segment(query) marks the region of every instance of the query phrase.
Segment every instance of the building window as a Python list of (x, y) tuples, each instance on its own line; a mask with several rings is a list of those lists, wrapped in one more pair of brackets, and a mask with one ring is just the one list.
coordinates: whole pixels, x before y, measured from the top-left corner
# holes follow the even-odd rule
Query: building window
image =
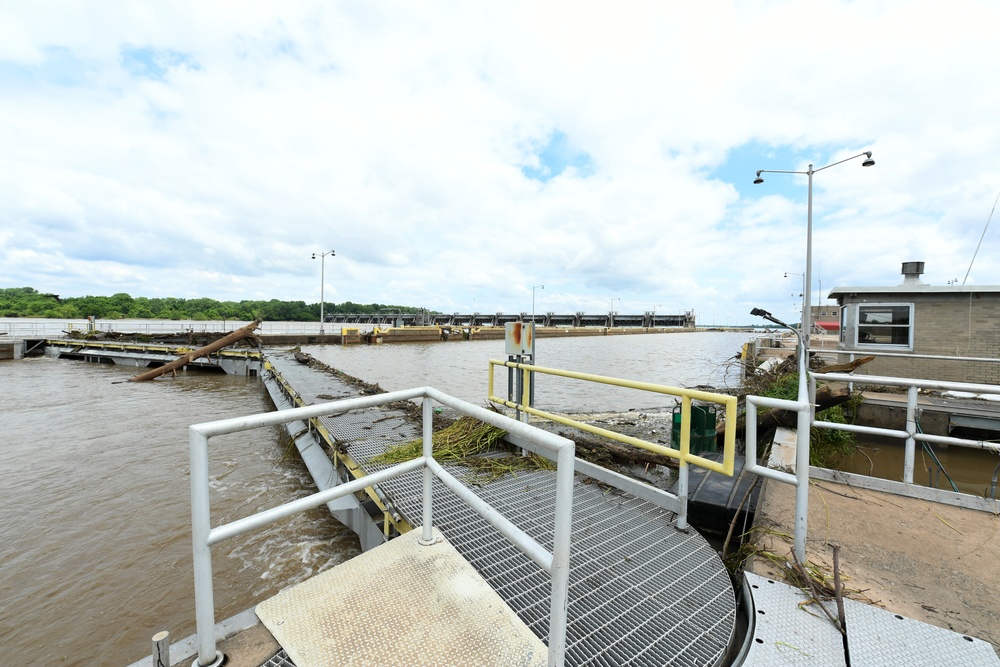
[(857, 308), (856, 329), (856, 339), (858, 347), (871, 346), (884, 346), (912, 348), (913, 332), (913, 304), (859, 304)]

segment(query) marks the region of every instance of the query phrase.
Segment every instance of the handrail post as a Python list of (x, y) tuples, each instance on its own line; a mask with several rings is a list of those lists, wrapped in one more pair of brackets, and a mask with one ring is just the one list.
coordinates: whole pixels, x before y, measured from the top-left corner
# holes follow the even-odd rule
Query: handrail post
[(806, 546), (808, 531), (809, 457), (810, 459), (810, 434), (812, 409), (810, 400), (808, 374), (807, 347), (800, 334), (799, 339), (799, 368), (798, 401), (800, 405), (797, 415), (797, 427), (795, 469), (797, 481), (796, 490), (794, 540), (794, 553), (799, 562), (804, 564), (806, 560)]
[[(522, 370), (523, 375), (522, 380), (522, 394), (519, 400), (522, 406), (531, 407), (531, 392), (532, 376), (531, 372), (527, 367)], [(528, 413), (522, 410), (521, 415), (521, 419), (524, 423), (528, 423), (529, 419)]]
[(564, 667), (568, 611), (568, 595), (570, 563), (570, 547), (572, 527), (572, 515), (575, 445), (568, 445), (557, 451), (556, 489), (551, 577), (552, 581), (548, 662), (548, 667)]
[[(423, 468), (423, 495), (422, 518), (422, 534), (419, 542), (424, 545), (429, 545), (433, 543), (433, 513), (432, 498), (433, 480), (434, 474), (426, 464)], [(422, 399), (422, 420), (423, 454), (426, 460), (431, 460), (433, 456), (433, 422), (432, 399), (425, 395)]]
[(916, 431), (917, 386), (912, 384), (908, 386), (907, 395), (906, 430), (909, 435), (905, 441), (904, 458), (904, 473), (903, 478), (905, 483), (912, 484), (913, 480), (915, 460), (915, 440), (914, 436)]
[(688, 490), (689, 479), (688, 458), (690, 450), (691, 404), (691, 397), (683, 396), (681, 405), (680, 450), (681, 454), (678, 463), (678, 474), (677, 493), (680, 509), (676, 523), (677, 529), (684, 531), (688, 529), (687, 515), (688, 511)]
[(215, 641), (214, 600), (211, 549), (208, 543), (210, 528), (210, 504), (208, 468), (208, 438), (192, 427), (189, 432), (190, 477), (192, 504), (192, 538), (198, 656), (194, 664), (200, 667), (207, 667), (221, 664), (223, 657), (217, 650)]

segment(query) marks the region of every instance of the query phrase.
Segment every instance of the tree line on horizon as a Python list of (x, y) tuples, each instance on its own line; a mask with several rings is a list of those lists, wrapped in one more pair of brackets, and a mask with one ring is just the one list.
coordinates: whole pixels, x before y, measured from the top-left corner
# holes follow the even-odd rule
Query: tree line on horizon
[[(125, 293), (103, 296), (64, 297), (42, 293), (31, 287), (0, 288), (0, 317), (25, 317), (71, 319), (83, 319), (89, 317), (104, 319), (236, 320), (250, 321), (257, 319), (268, 321), (318, 321), (320, 316), (320, 303), (307, 304), (303, 301), (256, 300), (220, 301), (209, 298), (188, 299), (171, 297), (159, 298), (135, 297)], [(420, 313), (422, 308), (373, 303), (367, 305), (347, 301), (337, 304), (328, 302), (324, 304), (324, 314), (341, 314)]]

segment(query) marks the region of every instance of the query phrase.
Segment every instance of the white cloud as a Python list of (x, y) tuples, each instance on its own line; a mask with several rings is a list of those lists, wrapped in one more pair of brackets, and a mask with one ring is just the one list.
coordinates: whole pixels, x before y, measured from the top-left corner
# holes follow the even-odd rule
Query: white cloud
[[(846, 164), (815, 175), (815, 254), (824, 285), (898, 282), (899, 261), (924, 260), (929, 282), (963, 277), (1000, 185), (995, 118), (1000, 94), (991, 84), (1000, 46), (991, 31), (1000, 15), (994, 2), (760, 2), (718, 3), (598, 2), (366, 4), (362, 3), (118, 3), (114, 10), (24, 3), (0, 9), (0, 283), (62, 293), (319, 300), (318, 268), (311, 252), (336, 248), (327, 266), (326, 299), (406, 304), (442, 310), (529, 311), (532, 285), (545, 284), (537, 310), (580, 311), (628, 311), (688, 309), (745, 320), (749, 302), (788, 315), (790, 282), (781, 275), (804, 267), (804, 178), (770, 174), (765, 187), (709, 176), (745, 144), (774, 149), (756, 168), (803, 170), (873, 149), (875, 168)], [(590, 160), (592, 174), (567, 170), (543, 184), (523, 174), (554, 131)], [(1000, 283), (995, 232), (989, 232), (970, 276), (977, 284)]]

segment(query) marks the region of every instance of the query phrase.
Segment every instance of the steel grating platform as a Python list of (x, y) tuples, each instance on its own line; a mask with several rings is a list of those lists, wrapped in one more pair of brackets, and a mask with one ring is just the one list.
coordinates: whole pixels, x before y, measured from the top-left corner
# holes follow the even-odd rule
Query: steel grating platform
[(266, 661), (258, 667), (297, 667), (294, 662), (291, 661), (284, 649), (280, 649), (276, 654), (272, 656)]
[[(677, 531), (673, 513), (577, 475), (574, 493), (570, 594), (566, 665), (644, 665), (709, 666), (725, 664), (736, 623), (735, 594), (728, 573), (714, 550), (698, 532)], [(435, 482), (434, 524), (539, 638), (548, 638), (550, 578), (441, 483)], [(551, 471), (535, 471), (475, 485), (476, 493), (548, 549), (552, 549), (555, 482)], [(350, 413), (321, 418), (324, 425), (352, 458), (373, 472), (381, 468), (366, 462), (393, 443), (419, 438), (419, 427), (410, 423), (402, 411), (383, 406), (375, 417), (370, 413)], [(349, 396), (337, 379), (299, 364), (289, 357), (268, 356), (307, 403)], [(418, 472), (382, 483), (381, 488), (414, 525), (420, 522), (422, 477)], [(469, 475), (468, 468), (445, 466), (460, 479)]]

